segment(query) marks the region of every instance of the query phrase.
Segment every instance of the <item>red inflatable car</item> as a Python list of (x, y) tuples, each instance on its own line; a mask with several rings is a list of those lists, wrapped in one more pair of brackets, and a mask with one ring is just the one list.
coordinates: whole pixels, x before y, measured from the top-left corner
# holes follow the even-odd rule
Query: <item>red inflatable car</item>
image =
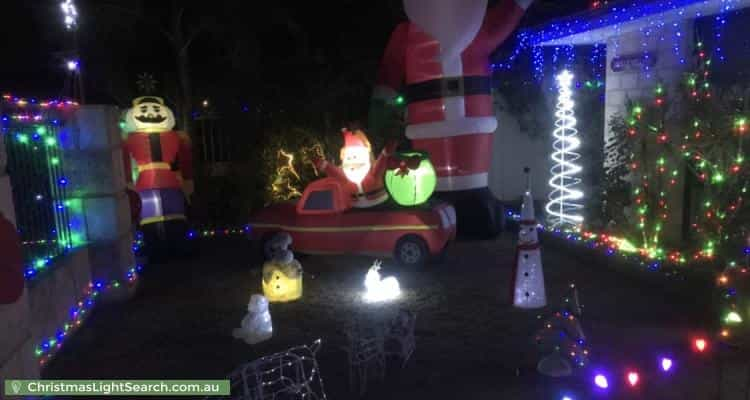
[(407, 208), (392, 206), (383, 206), (370, 209), (349, 209), (350, 200), (336, 181), (326, 178), (314, 182), (308, 186), (299, 201), (274, 204), (263, 209), (251, 219), (252, 237), (265, 242), (276, 233), (287, 232), (293, 237), (293, 251), (309, 254), (336, 254), (349, 253), (382, 256), (392, 255), (402, 266), (417, 266), (426, 264), (430, 257), (440, 255), (450, 241), (456, 237), (456, 214), (452, 205), (441, 202), (429, 202), (422, 206)]

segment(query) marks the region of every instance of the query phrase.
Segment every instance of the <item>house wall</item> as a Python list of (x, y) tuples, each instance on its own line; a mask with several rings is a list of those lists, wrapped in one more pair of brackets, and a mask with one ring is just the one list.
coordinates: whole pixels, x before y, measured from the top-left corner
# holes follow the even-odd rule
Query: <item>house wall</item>
[[(542, 202), (546, 201), (548, 190), (549, 170), (550, 166), (549, 157), (551, 143), (547, 138), (547, 134), (532, 135), (522, 130), (517, 116), (512, 114), (503, 104), (502, 95), (496, 95), (495, 108), (498, 121), (498, 127), (494, 134), (492, 153), (492, 161), (489, 173), (489, 187), (496, 198), (505, 202), (520, 202), (521, 196), (526, 189), (526, 179), (523, 172), (524, 167), (530, 167), (532, 172), (531, 187), (532, 194), (535, 200)], [(542, 216), (542, 210), (537, 210), (537, 215)]]
[[(89, 257), (91, 264), (92, 280), (106, 283), (115, 280), (123, 280), (127, 273), (135, 264), (131, 248), (134, 228), (131, 223), (129, 202), (125, 191), (126, 185), (122, 151), (122, 139), (119, 127), (120, 112), (115, 106), (92, 105), (81, 107), (65, 127), (69, 138), (65, 145), (66, 174), (68, 174), (70, 196), (82, 201), (88, 241)], [(123, 284), (120, 289), (106, 292), (104, 297), (115, 297), (128, 298), (134, 288)]]
[[(34, 342), (32, 338), (31, 327), (32, 321), (29, 300), (29, 291), (25, 289), (23, 294), (14, 304), (0, 305), (0, 382), (7, 378), (16, 377), (35, 378), (39, 376), (39, 370), (33, 356)], [(15, 224), (15, 213), (10, 178), (6, 173), (7, 156), (3, 138), (0, 136), (0, 211), (11, 223)]]
[[(45, 340), (56, 335), (61, 326), (70, 319), (70, 309), (87, 291), (89, 283), (99, 281), (106, 283), (116, 280), (123, 282), (129, 269), (135, 265), (131, 248), (133, 228), (129, 216), (129, 205), (124, 191), (125, 185), (116, 108), (108, 106), (82, 106), (65, 128), (63, 143), (65, 154), (65, 168), (71, 197), (81, 199), (88, 237), (87, 245), (55, 259), (47, 272), (28, 285), (22, 297), (14, 304), (0, 306), (0, 383), (5, 379), (34, 379), (40, 376), (40, 365), (34, 353), (35, 348)], [(13, 201), (9, 178), (6, 174), (6, 153), (0, 139), (0, 210), (15, 224)], [(121, 285), (117, 288), (102, 293), (102, 300), (122, 300), (130, 297), (136, 288), (132, 285)]]

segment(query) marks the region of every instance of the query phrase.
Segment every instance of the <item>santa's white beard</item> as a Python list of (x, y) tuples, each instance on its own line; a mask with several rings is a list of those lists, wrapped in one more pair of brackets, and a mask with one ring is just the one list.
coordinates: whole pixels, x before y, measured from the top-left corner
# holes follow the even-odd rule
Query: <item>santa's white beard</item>
[(352, 182), (356, 184), (361, 184), (361, 183), (367, 175), (369, 173), (370, 167), (369, 163), (365, 164), (359, 164), (355, 167), (345, 164), (341, 166), (347, 178)]

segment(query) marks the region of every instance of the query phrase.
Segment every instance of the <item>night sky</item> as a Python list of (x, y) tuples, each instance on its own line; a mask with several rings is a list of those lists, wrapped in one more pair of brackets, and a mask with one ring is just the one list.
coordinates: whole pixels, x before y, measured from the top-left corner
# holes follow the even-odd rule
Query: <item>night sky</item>
[[(185, 30), (203, 27), (190, 48), (190, 64), (196, 102), (203, 98), (218, 99), (225, 107), (258, 106), (277, 109), (303, 107), (314, 99), (328, 84), (353, 87), (362, 86), (361, 91), (370, 86), (389, 33), (404, 17), (400, 0), (368, 1), (355, 0), (258, 2), (236, 1), (203, 1), (77, 0), (80, 17), (79, 37), (88, 102), (124, 105), (138, 93), (135, 82), (139, 73), (151, 73), (159, 83), (156, 91), (168, 98), (176, 89), (174, 52), (160, 29), (168, 23), (174, 4), (185, 5)], [(0, 90), (23, 96), (52, 97), (70, 94), (69, 76), (63, 65), (66, 56), (73, 48), (73, 36), (64, 30), (58, 0), (21, 1), (4, 1), (4, 22), (0, 27), (6, 40), (0, 78)], [(566, 1), (565, 7), (548, 0), (535, 3), (525, 23), (530, 24), (585, 8), (588, 1)]]

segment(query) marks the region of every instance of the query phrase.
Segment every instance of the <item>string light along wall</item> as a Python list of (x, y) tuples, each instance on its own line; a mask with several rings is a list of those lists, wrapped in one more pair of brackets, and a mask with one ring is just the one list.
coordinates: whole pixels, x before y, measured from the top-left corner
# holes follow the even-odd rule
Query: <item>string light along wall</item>
[(77, 9), (75, 5), (72, 0), (65, 0), (60, 3), (60, 5), (63, 15), (63, 21), (65, 26), (67, 30), (73, 30), (77, 28), (78, 18), (78, 14)]
[(62, 124), (78, 107), (77, 103), (65, 100), (38, 101), (5, 94), (0, 99), (0, 140), (5, 141), (8, 158), (8, 170), (14, 190), (13, 195), (19, 234), (24, 250), (26, 280), (33, 280), (52, 266), (54, 258), (85, 244), (86, 236), (81, 199), (71, 197), (67, 187), (69, 183), (64, 170), (63, 143), (66, 137)]
[[(592, 1), (590, 11), (554, 20), (541, 26), (520, 30), (516, 35), (514, 47), (498, 53), (491, 66), (497, 72), (514, 70), (524, 65), (528, 58), (533, 77), (537, 82), (541, 82), (550, 69), (556, 74), (558, 65), (562, 67), (571, 65), (570, 61), (578, 57), (588, 58), (593, 74), (599, 81), (604, 74), (606, 65), (606, 53), (611, 53), (613, 59), (620, 55), (620, 42), (618, 38), (625, 25), (636, 20), (643, 20), (643, 26), (640, 30), (644, 47), (657, 42), (669, 42), (683, 64), (687, 62), (683, 54), (682, 42), (685, 34), (683, 25), (664, 18), (666, 14), (675, 11), (686, 20), (690, 19), (709, 18), (712, 24), (711, 34), (716, 46), (717, 61), (726, 62), (729, 58), (720, 44), (728, 36), (724, 34), (728, 22), (727, 18), (742, 9), (740, 0), (722, 0), (717, 14), (716, 2), (707, 0), (668, 0), (654, 1), (632, 0), (630, 1)], [(593, 46), (575, 46), (567, 44), (548, 44), (577, 34), (606, 28), (613, 32), (611, 43), (592, 43)], [(643, 68), (647, 79), (654, 77), (647, 68)], [(647, 58), (651, 56), (644, 51), (644, 65), (648, 65)]]
[(580, 141), (576, 127), (577, 123), (574, 112), (574, 104), (571, 87), (574, 76), (570, 71), (565, 70), (556, 77), (559, 89), (559, 95), (557, 105), (555, 128), (553, 134), (554, 138), (553, 151), (551, 158), (554, 164), (551, 170), (551, 178), (548, 183), (552, 189), (546, 209), (550, 226), (558, 228), (576, 228), (584, 222), (581, 213), (583, 206), (580, 201), (584, 196), (583, 191), (579, 189), (582, 180), (578, 177), (583, 168), (575, 162), (582, 156), (576, 152), (580, 147)]

